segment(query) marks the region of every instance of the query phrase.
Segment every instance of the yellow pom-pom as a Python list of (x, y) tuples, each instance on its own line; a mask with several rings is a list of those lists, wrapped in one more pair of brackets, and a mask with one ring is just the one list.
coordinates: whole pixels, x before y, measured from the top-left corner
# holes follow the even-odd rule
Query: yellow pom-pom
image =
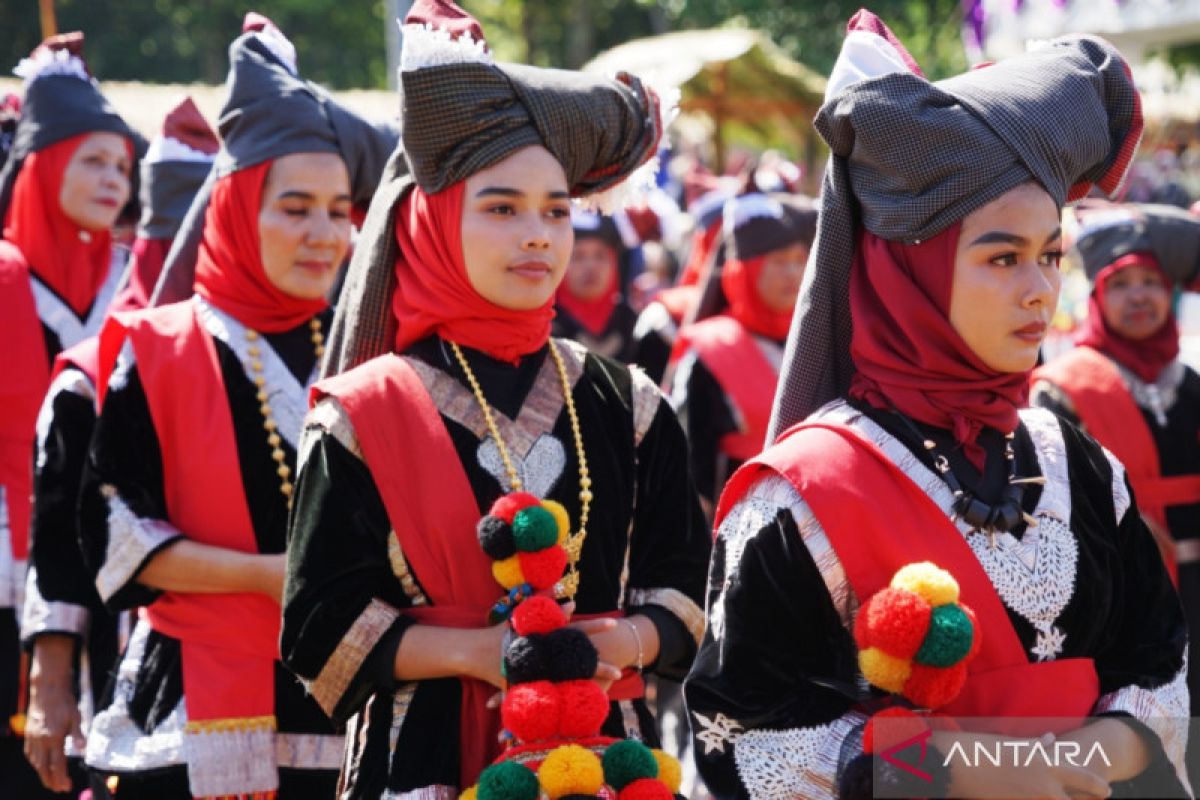
[(893, 693), (901, 693), (907, 680), (911, 676), (912, 665), (910, 661), (894, 657), (875, 647), (870, 647), (859, 652), (859, 666), (865, 678), (873, 685)]
[(506, 589), (511, 589), (525, 582), (517, 554), (508, 558), (493, 562), (492, 567), (493, 576), (498, 583)]
[(891, 581), (891, 586), (907, 590), (919, 595), (934, 607), (957, 602), (959, 598), (959, 586), (951, 574), (930, 562), (920, 562), (907, 565), (898, 571)]
[(604, 773), (600, 758), (590, 751), (578, 745), (565, 745), (552, 750), (542, 762), (537, 772), (539, 782), (544, 792), (553, 800), (569, 795), (596, 795), (600, 790), (604, 781)]
[(473, 785), (461, 793), (458, 800), (476, 800), (478, 785)]
[(682, 778), (681, 766), (678, 760), (674, 757), (660, 749), (656, 749), (652, 752), (658, 764), (658, 779), (664, 783), (673, 794), (679, 794)]
[(557, 544), (561, 545), (565, 543), (570, 533), (570, 522), (568, 513), (564, 506), (556, 501), (550, 500), (541, 500), (542, 507), (551, 513), (557, 523), (558, 531), (558, 535)]

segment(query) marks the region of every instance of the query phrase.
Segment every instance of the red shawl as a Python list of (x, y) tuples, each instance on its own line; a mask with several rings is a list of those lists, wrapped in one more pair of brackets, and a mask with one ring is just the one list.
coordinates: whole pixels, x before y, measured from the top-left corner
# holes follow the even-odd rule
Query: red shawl
[(765, 264), (765, 256), (746, 260), (732, 259), (726, 262), (721, 273), (721, 285), (729, 305), (729, 313), (744, 326), (754, 332), (777, 341), (786, 339), (792, 320), (794, 310), (774, 311), (764, 302), (757, 285)]

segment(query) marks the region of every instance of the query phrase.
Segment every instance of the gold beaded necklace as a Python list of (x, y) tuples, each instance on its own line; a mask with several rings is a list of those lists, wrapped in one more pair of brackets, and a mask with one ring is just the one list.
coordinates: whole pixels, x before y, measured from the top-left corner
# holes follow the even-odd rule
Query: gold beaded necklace
[[(590, 477), (577, 413), (565, 364), (553, 340), (549, 340), (549, 352), (554, 361), (562, 389), (574, 440), (577, 455), (580, 491), (578, 496), (581, 504), (578, 531), (568, 536), (563, 546), (568, 556), (568, 572), (555, 587), (555, 595), (560, 599), (574, 599), (579, 583), (578, 565), (587, 533), (586, 528), (593, 496)], [(524, 490), (523, 483), (513, 464), (482, 390), (461, 349), (455, 342), (449, 341), (450, 346), (481, 409), (488, 432), (496, 444), (509, 481), (509, 492), (520, 492)]]
[[(247, 351), (250, 358), (250, 368), (253, 374), (251, 379), (257, 388), (257, 398), (264, 421), (263, 426), (267, 433), (267, 440), (272, 449), (272, 458), (277, 464), (277, 473), (281, 480), (281, 491), (287, 500), (289, 509), (291, 508), (294, 485), (291, 480), (291, 468), (285, 463), (286, 455), (281, 446), (282, 439), (271, 407), (269, 403), (263, 364), (261, 360), (261, 351), (258, 341), (261, 335), (256, 331), (247, 327), (244, 334), (249, 344)], [(324, 339), (320, 317), (313, 317), (309, 324), (314, 351), (318, 362), (324, 353)]]

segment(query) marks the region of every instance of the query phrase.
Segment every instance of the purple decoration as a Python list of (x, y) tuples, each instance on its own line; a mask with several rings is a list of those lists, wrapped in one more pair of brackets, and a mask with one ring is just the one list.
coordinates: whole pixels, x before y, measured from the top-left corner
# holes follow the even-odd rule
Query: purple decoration
[(962, 0), (964, 36), (967, 46), (981, 53), (983, 50), (985, 30), (985, 14), (983, 6), (983, 0)]

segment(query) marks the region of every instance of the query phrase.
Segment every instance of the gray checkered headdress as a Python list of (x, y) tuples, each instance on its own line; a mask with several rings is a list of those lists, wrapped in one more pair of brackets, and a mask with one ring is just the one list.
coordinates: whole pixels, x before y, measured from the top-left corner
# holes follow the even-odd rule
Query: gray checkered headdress
[(208, 175), (220, 142), (190, 97), (183, 97), (165, 117), (161, 132), (151, 140), (150, 146), (141, 163), (141, 217), (139, 221), (137, 235), (146, 239), (170, 239), (174, 237), (194, 197)]
[(323, 88), (298, 76), (295, 47), (270, 20), (252, 11), (245, 16), (242, 34), (229, 47), (230, 70), (226, 82), (226, 98), (217, 122), (222, 144), (209, 175), (190, 207), (172, 246), (154, 297), (155, 306), (184, 299), (192, 294), (196, 262), (212, 186), (216, 180), (239, 170), (293, 153), (332, 153), (341, 156), (349, 173), (352, 202), (365, 209), (376, 191), (387, 158), (400, 137), (395, 123), (372, 124), (338, 103)]
[(1083, 197), (1094, 184), (1110, 196), (1120, 188), (1142, 132), (1140, 103), (1127, 66), (1115, 48), (1098, 38), (1076, 36), (1057, 39), (1019, 56), (936, 83), (925, 80), (910, 55), (876, 16), (861, 10), (849, 23), (847, 36), (814, 124), (832, 151), (823, 183), (817, 233), (789, 337), (768, 439), (772, 439), (828, 402), (846, 394), (852, 374), (849, 281), (859, 226), (884, 239), (911, 243), (929, 239), (1020, 184), (1035, 180), (1060, 206)]
[(1200, 270), (1200, 220), (1187, 211), (1174, 206), (1152, 204), (1090, 205), (1075, 212), (1078, 223), (1071, 252), (1081, 263), (1089, 280), (1093, 282), (1103, 269), (1124, 256), (1136, 253), (1151, 253), (1164, 273), (1175, 283), (1186, 288), (1192, 286)]
[(354, 254), (327, 346), (325, 374), (336, 374), (391, 349), (397, 327), (390, 310), (398, 248), (394, 223), (396, 206), (413, 186), (433, 195), (529, 146), (544, 146), (562, 165), (572, 195), (603, 211), (613, 211), (637, 192), (656, 169), (655, 157), (672, 101), (658, 96), (634, 76), (622, 72), (610, 80), (578, 72), (497, 63), (491, 57), (478, 22), (450, 0), (417, 0), (404, 22), (401, 65), (402, 142), (387, 166), (382, 187), (375, 197)]

